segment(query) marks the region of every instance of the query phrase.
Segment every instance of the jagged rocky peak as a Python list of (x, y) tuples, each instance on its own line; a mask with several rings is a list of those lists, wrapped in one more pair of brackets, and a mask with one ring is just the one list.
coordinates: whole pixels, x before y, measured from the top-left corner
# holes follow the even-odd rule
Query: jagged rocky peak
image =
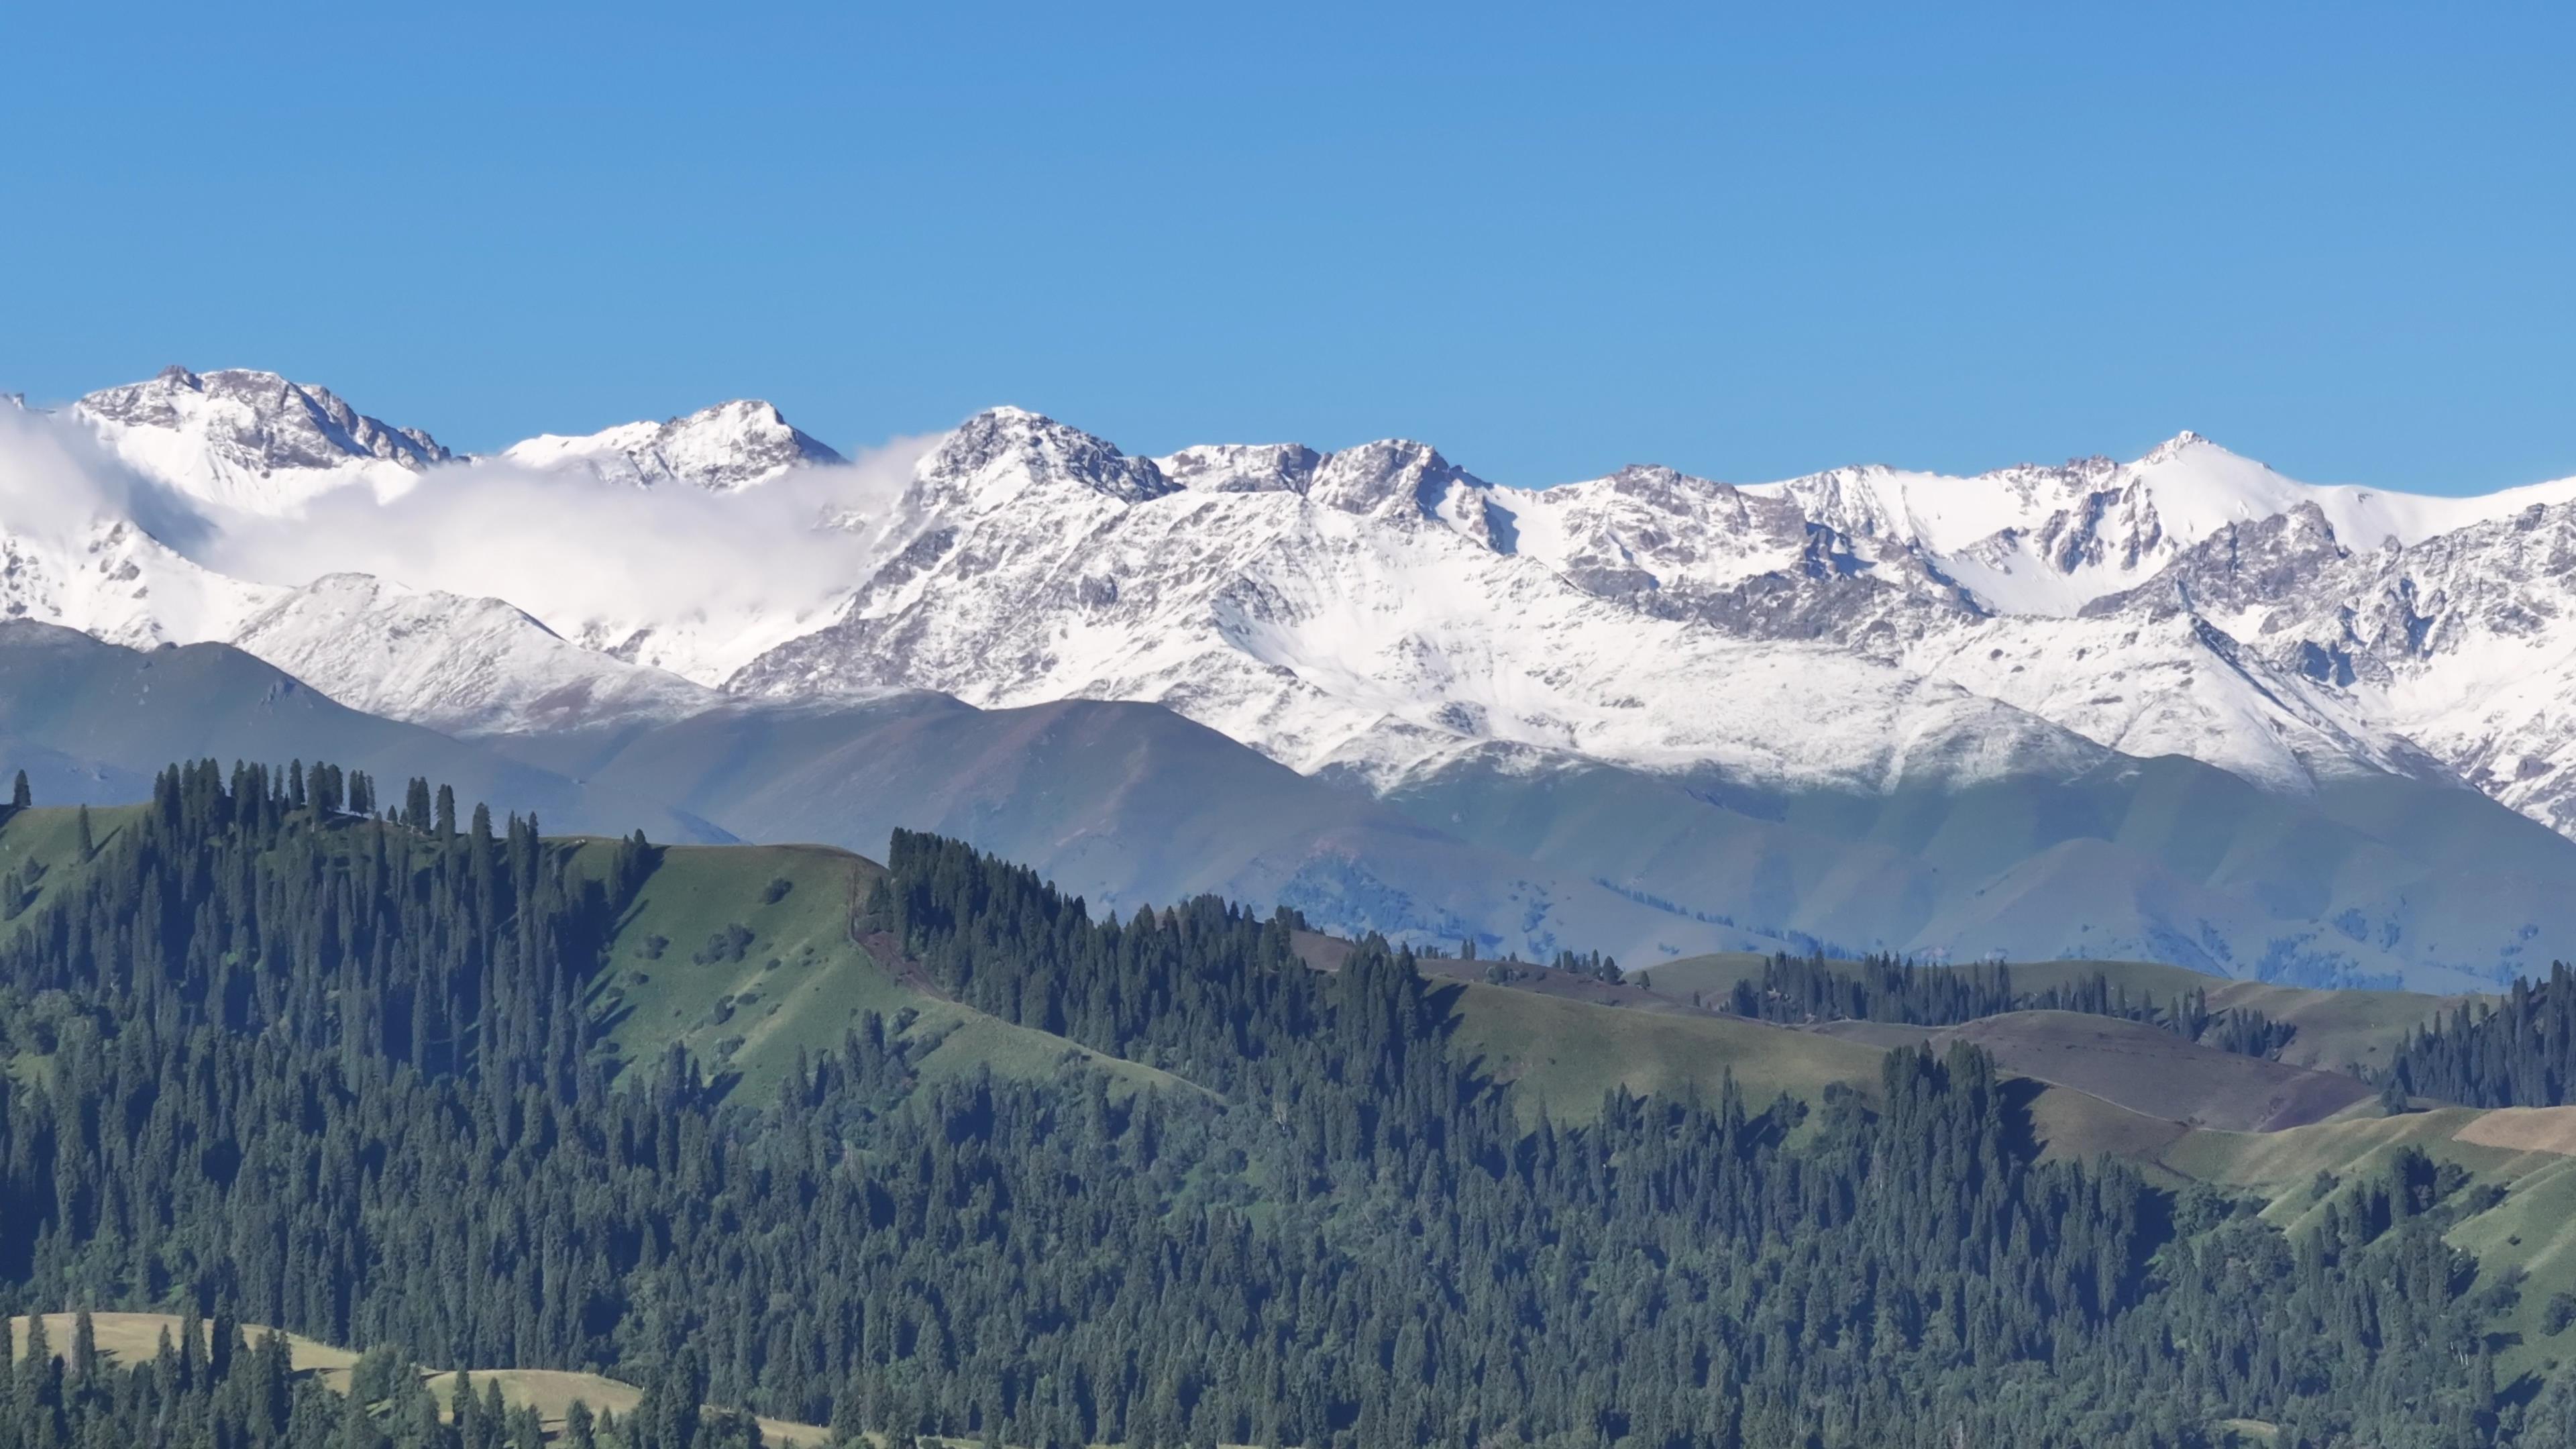
[(1430, 444), (1389, 438), (1327, 453), (1299, 444), (1205, 445), (1191, 447), (1154, 461), (1173, 485), (1201, 492), (1292, 492), (1341, 511), (1381, 517), (1416, 516), (1444, 521), (1482, 537), (1481, 496), (1491, 490), (1482, 480), (1450, 463)]
[(2000, 487), (2022, 499), (2038, 502), (2117, 490), (2126, 483), (2124, 466), (2108, 456), (2098, 454), (2069, 459), (2057, 464), (2019, 463), (1979, 475), (1972, 481)]
[(1810, 530), (1833, 534), (1829, 527), (1809, 524), (1795, 501), (1779, 495), (1759, 495), (1660, 465), (1629, 465), (1601, 478), (1539, 490), (1504, 489), (1499, 494), (1521, 523), (1538, 523), (1535, 551), (1562, 572), (1607, 578), (1624, 588), (1632, 571), (1643, 571), (1660, 584), (1718, 585), (1791, 562)]
[(1164, 475), (1180, 487), (1201, 492), (1307, 492), (1325, 456), (1302, 444), (1283, 444), (1227, 444), (1194, 446), (1154, 461)]
[(677, 482), (722, 493), (757, 485), (797, 467), (843, 463), (841, 454), (790, 424), (776, 406), (761, 399), (732, 400), (660, 423), (637, 422), (582, 436), (543, 435), (512, 446), (501, 455), (510, 462), (541, 469), (583, 469), (605, 480), (648, 487)]
[(1454, 489), (1483, 490), (1482, 481), (1452, 464), (1427, 443), (1389, 439), (1364, 444), (1327, 454), (1315, 472), (1306, 496), (1319, 503), (1353, 513), (1386, 517), (1411, 512), (1427, 517), (1438, 517)]
[(97, 391), (80, 400), (76, 412), (93, 422), (120, 428), (199, 434), (221, 462), (260, 469), (331, 469), (354, 460), (380, 460), (416, 470), (449, 459), (450, 451), (421, 429), (396, 427), (361, 413), (324, 386), (294, 382), (274, 372), (228, 368), (200, 374), (174, 364), (147, 381)]
[(2224, 613), (2290, 598), (2319, 585), (2329, 569), (2351, 555), (2317, 502), (2304, 501), (2279, 514), (2226, 524), (2181, 552), (2139, 587), (2090, 601), (2081, 612), (2092, 617), (2117, 613), (2139, 602)]
[(2576, 616), (2576, 503), (2533, 506), (2432, 538), (2401, 550), (2382, 549), (2355, 561), (2368, 569), (2366, 588), (2346, 630), (2384, 656), (2425, 658), (2478, 645), (2543, 646), (2564, 638), (2568, 621)]
[(1599, 481), (1604, 489), (1630, 497), (1659, 502), (1709, 494), (1731, 494), (1735, 491), (1729, 485), (1698, 477), (1661, 464), (1628, 464)]
[(1074, 487), (1134, 504), (1179, 490), (1150, 459), (1128, 456), (1105, 440), (1028, 410), (1006, 406), (989, 409), (966, 420), (917, 466), (913, 488), (917, 503), (930, 507), (983, 510), (1009, 501), (1034, 488)]

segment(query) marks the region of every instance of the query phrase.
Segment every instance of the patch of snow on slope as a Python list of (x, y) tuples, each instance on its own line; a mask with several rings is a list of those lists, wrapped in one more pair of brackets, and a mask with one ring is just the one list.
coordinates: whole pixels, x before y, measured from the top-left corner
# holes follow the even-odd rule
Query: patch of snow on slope
[(2440, 774), (2423, 752), (2367, 719), (2351, 700), (2274, 664), (2209, 623), (2184, 611), (2140, 609), (2116, 615), (2075, 619), (2000, 619), (1925, 639), (1906, 656), (1907, 665), (2028, 711), (2129, 756), (2181, 755), (2209, 763), (2272, 790), (2305, 794), (2323, 777), (2365, 773)]
[(336, 574), (293, 591), (247, 622), (230, 641), (353, 708), (458, 734), (540, 730), (598, 723), (661, 722), (698, 713), (723, 703), (721, 695), (668, 673), (615, 660), (564, 640), (507, 602), (408, 589), (364, 574)]

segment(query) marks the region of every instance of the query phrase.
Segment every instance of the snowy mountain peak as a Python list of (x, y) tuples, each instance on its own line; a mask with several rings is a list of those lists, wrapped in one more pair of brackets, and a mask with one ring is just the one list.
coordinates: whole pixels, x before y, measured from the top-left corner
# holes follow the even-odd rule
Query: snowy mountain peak
[(978, 514), (1007, 503), (1029, 491), (1075, 488), (1131, 504), (1180, 491), (1150, 459), (1128, 456), (1104, 440), (1034, 412), (1007, 406), (988, 409), (966, 420), (917, 466), (910, 494), (915, 506), (930, 510), (961, 509)]
[(1197, 492), (1307, 492), (1325, 456), (1301, 444), (1227, 444), (1193, 446), (1154, 461), (1161, 472), (1178, 486)]
[(173, 364), (148, 381), (100, 390), (80, 399), (76, 411), (94, 420), (134, 427), (174, 429), (202, 428), (213, 441), (230, 444), (269, 468), (325, 468), (350, 459), (373, 458), (416, 469), (450, 458), (449, 451), (423, 430), (396, 427), (360, 413), (324, 386), (297, 383), (271, 371), (223, 369), (200, 374)]
[(764, 483), (795, 467), (845, 462), (839, 453), (790, 424), (775, 406), (763, 400), (734, 400), (660, 423), (634, 422), (582, 436), (541, 435), (510, 446), (500, 456), (506, 461), (543, 470), (584, 470), (606, 481), (646, 487), (678, 482), (722, 493)]
[(414, 475), (452, 456), (424, 430), (396, 427), (359, 412), (325, 387), (291, 381), (275, 373), (238, 368), (196, 373), (173, 365), (147, 381), (100, 390), (81, 399), (74, 409), (128, 464), (192, 496), (248, 512), (289, 512), (320, 493), (352, 482), (367, 481), (389, 490), (407, 487)]
[(2197, 432), (2187, 429), (2153, 448), (2139, 460), (2139, 466), (2150, 466), (2171, 461), (2197, 449), (2209, 449), (2232, 457), (2237, 456)]

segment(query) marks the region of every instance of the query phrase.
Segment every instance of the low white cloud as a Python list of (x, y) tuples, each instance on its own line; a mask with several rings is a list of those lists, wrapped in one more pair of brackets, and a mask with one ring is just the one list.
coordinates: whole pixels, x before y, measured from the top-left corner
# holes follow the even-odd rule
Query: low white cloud
[(759, 650), (812, 626), (908, 536), (898, 511), (915, 464), (944, 434), (898, 438), (837, 465), (800, 468), (765, 483), (722, 495), (679, 483), (649, 488), (604, 481), (583, 469), (537, 470), (492, 460), (462, 460), (432, 468), (390, 495), (362, 482), (331, 490), (285, 517), (237, 512), (181, 494), (127, 466), (68, 414), (33, 411), (0, 402), (0, 519), (9, 530), (73, 544), (105, 519), (130, 519), (186, 557), (222, 575), (295, 588), (332, 573), (364, 573), (416, 589), (504, 599), (569, 638), (609, 647), (642, 630), (653, 635), (640, 657), (715, 684)]
[(87, 430), (58, 412), (29, 408), (14, 400), (0, 400), (0, 522), (11, 532), (58, 545), (79, 544), (103, 520), (131, 520), (179, 550), (204, 544), (214, 527), (194, 500), (124, 465)]
[(564, 633), (599, 620), (673, 623), (761, 614), (805, 614), (822, 607), (861, 582), (917, 459), (939, 438), (898, 439), (842, 465), (802, 468), (764, 484), (722, 495), (680, 484), (648, 488), (605, 482), (582, 470), (538, 471), (488, 460), (441, 465), (391, 498), (357, 486), (324, 494), (295, 517), (232, 517), (216, 530), (196, 557), (222, 573), (297, 586), (329, 572), (365, 572), (420, 588), (506, 599)]

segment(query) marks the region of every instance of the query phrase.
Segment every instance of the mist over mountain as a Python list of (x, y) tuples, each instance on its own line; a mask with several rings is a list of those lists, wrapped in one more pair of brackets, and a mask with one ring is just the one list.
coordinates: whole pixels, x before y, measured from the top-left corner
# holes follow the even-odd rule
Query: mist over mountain
[[(756, 400), (465, 457), (317, 386), (254, 371), (168, 372), (50, 414), (0, 415), (0, 593), (10, 614), (130, 646), (227, 644), (341, 705), (617, 790), (746, 839), (817, 838), (869, 849), (895, 824), (934, 827), (1044, 865), (1070, 888), (1131, 904), (1205, 889), (1299, 905), (1324, 923), (1531, 953), (1598, 945), (1635, 964), (1727, 943), (1946, 954), (2137, 956), (2263, 979), (2456, 987), (2521, 971), (2576, 901), (2576, 645), (2555, 628), (2576, 593), (2576, 479), (2466, 498), (2304, 485), (2187, 431), (2135, 461), (2090, 458), (1954, 478), (1862, 465), (1774, 483), (1728, 484), (1646, 464), (1545, 489), (1494, 486), (1426, 443), (1208, 444), (1149, 459), (1037, 413), (996, 407), (942, 435), (843, 456)], [(222, 752), (172, 719), (168, 753)], [(82, 742), (26, 738), (59, 771)]]

